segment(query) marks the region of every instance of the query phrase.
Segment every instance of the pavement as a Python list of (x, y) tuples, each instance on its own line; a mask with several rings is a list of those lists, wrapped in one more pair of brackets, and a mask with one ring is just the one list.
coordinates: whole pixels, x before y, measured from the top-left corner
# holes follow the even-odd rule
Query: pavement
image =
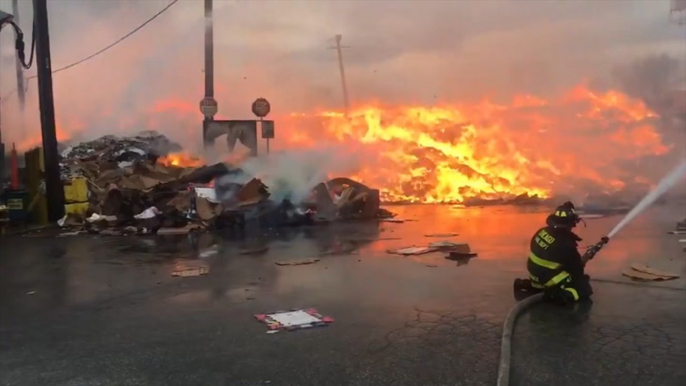
[[(60, 238), (12, 237), (0, 240), (0, 385), (389, 385), (495, 385), (503, 319), (514, 302), (511, 279), (523, 275), (529, 239), (547, 215), (536, 208), (495, 207), (462, 209), (445, 206), (388, 207), (409, 223), (348, 223), (316, 228), (287, 229), (245, 238), (216, 233), (189, 236), (129, 237), (76, 236)], [(683, 214), (683, 208), (658, 207), (640, 216), (618, 235), (588, 266), (595, 292), (592, 302), (568, 309), (544, 304), (527, 311), (518, 322), (513, 336), (512, 385), (681, 385), (686, 377), (686, 280), (686, 257), (677, 240), (683, 236), (665, 234)], [(273, 334), (253, 318), (253, 314), (312, 306), (336, 321), (328, 327)], [(459, 232), (452, 240), (468, 242), (479, 255), (461, 266), (440, 254), (405, 257), (387, 254), (387, 249), (437, 241), (424, 233)], [(632, 262), (642, 262), (683, 276), (670, 282), (636, 284), (619, 273)], [(615, 216), (588, 221), (588, 227), (577, 230), (588, 244), (594, 243), (622, 218)], [(200, 260), (210, 268), (209, 275), (186, 278), (170, 276), (176, 265)], [(319, 256), (327, 252), (317, 264), (279, 267), (275, 261)], [(270, 246), (266, 254), (242, 255), (241, 249)]]

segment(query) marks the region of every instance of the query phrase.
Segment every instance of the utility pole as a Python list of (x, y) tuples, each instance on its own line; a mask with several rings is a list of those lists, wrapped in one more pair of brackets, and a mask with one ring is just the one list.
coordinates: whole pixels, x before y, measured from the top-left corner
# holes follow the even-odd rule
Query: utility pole
[(211, 146), (213, 141), (209, 141), (206, 134), (209, 127), (209, 122), (211, 122), (218, 111), (218, 106), (214, 96), (214, 80), (213, 29), (213, 0), (204, 0), (205, 22), (205, 47), (204, 51), (205, 66), (204, 70), (205, 74), (205, 95), (200, 104), (200, 109), (204, 116), (203, 125), (203, 141), (205, 148)]
[(5, 172), (5, 147), (3, 142), (2, 141), (2, 98), (0, 95), (0, 182), (4, 182)]
[(53, 94), (50, 46), (47, 5), (47, 0), (33, 0), (36, 41), (36, 62), (38, 81), (39, 101), (43, 150), (44, 158), (46, 195), (48, 207), (48, 220), (53, 223), (64, 216), (64, 191), (60, 176), (59, 158), (57, 147), (55, 116)]
[[(25, 91), (24, 84), (23, 67), (21, 62), (19, 58), (19, 53), (15, 52), (16, 59), (15, 64), (16, 68), (17, 86), (17, 93), (19, 100), (20, 108), (22, 113), (24, 112), (25, 104)], [(12, 0), (12, 10), (14, 17), (14, 22), (19, 26), (19, 19), (18, 0)]]
[(351, 48), (348, 46), (341, 46), (342, 35), (340, 34), (335, 36), (336, 47), (328, 47), (331, 49), (336, 49), (337, 51), (342, 87), (345, 112), (347, 116), (349, 109), (349, 98), (348, 94), (347, 83), (345, 75), (342, 51), (343, 48)]

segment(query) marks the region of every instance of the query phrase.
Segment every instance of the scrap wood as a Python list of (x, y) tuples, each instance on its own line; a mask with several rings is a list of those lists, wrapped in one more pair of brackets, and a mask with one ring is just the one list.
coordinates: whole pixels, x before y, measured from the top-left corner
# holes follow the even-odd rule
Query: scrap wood
[(444, 240), (442, 241), (438, 241), (429, 243), (429, 247), (440, 249), (444, 251), (452, 251), (464, 253), (470, 253), (471, 249), (468, 243), (460, 243)]
[(477, 257), (477, 253), (473, 252), (460, 252), (452, 251), (447, 256), (446, 254), (445, 259), (456, 261), (473, 258), (473, 257)]
[(172, 276), (179, 277), (189, 277), (196, 276), (205, 275), (209, 273), (209, 267), (205, 266), (198, 266), (196, 267), (178, 267), (172, 272)]
[(451, 237), (458, 236), (458, 234), (456, 233), (430, 233), (428, 234), (424, 234), (425, 237)]
[(386, 251), (390, 254), (407, 255), (420, 255), (437, 251), (439, 248), (431, 247), (421, 247), (413, 246), (411, 247), (407, 247), (393, 250), (392, 248)]
[(309, 258), (311, 259), (291, 260), (279, 261), (275, 262), (276, 265), (281, 266), (290, 266), (303, 265), (307, 265), (316, 263), (320, 261), (320, 259), (316, 258)]
[(674, 274), (649, 267), (646, 264), (635, 263), (630, 266), (632, 270), (633, 270), (655, 276), (662, 277), (669, 279), (674, 279), (680, 277)]
[(222, 206), (219, 204), (215, 204), (204, 198), (197, 197), (195, 201), (196, 201), (196, 210), (198, 218), (204, 221), (210, 221), (222, 213)]
[(670, 280), (661, 276), (657, 276), (627, 268), (622, 271), (622, 275), (626, 276), (634, 280), (643, 281), (659, 281)]
[(334, 200), (334, 205), (339, 208), (347, 204), (355, 188), (351, 187), (347, 187), (340, 195), (334, 195), (333, 202)]
[(382, 222), (400, 223), (403, 223), (407, 220), (392, 218), (384, 218), (379, 220)]
[(260, 179), (254, 178), (247, 183), (237, 192), (236, 197), (239, 202), (244, 205), (247, 205), (247, 203), (253, 203), (261, 201), (267, 199), (269, 195), (266, 185), (264, 185)]

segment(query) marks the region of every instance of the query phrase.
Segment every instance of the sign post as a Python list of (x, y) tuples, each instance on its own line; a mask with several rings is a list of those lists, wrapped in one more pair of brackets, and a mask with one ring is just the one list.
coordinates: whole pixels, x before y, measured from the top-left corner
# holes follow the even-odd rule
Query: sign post
[[(260, 97), (255, 100), (252, 105), (252, 110), (253, 114), (259, 118), (261, 126), (262, 134), (262, 138), (266, 139), (266, 145), (267, 155), (270, 151), (270, 139), (274, 137), (274, 126), (273, 121), (265, 121), (262, 119), (269, 114), (271, 108), (269, 102), (264, 98)], [(271, 135), (268, 131), (270, 129)], [(266, 133), (265, 129), (267, 129)]]

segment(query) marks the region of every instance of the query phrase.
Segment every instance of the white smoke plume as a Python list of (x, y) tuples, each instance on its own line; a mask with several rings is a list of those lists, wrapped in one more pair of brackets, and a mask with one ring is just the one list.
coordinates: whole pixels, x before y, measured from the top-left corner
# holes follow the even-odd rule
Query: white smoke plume
[(336, 145), (325, 145), (316, 149), (283, 151), (264, 156), (248, 159), (240, 164), (243, 174), (226, 176), (220, 180), (218, 184), (237, 183), (245, 183), (254, 177), (261, 179), (264, 184), (268, 186), (273, 200), (278, 202), (284, 199), (288, 199), (294, 203), (299, 203), (308, 198), (317, 184), (325, 182), (330, 178), (341, 176), (349, 176), (359, 171), (363, 157), (359, 153), (354, 154)]

